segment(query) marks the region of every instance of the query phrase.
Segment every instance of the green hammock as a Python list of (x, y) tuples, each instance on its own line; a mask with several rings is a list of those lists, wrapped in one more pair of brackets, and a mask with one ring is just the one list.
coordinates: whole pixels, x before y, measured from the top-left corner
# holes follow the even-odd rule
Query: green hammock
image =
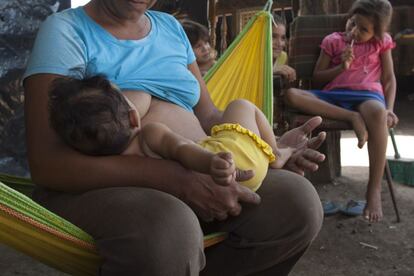
[[(3, 174), (0, 174), (0, 241), (50, 266), (67, 273), (78, 275), (96, 275), (101, 261), (92, 237), (81, 229), (44, 208), (30, 199), (34, 186), (30, 179)], [(252, 18), (214, 67), (209, 71), (205, 78), (214, 103), (220, 108), (224, 108), (232, 99), (243, 98), (248, 99), (253, 102), (264, 112), (270, 123), (272, 122), (273, 107), (272, 88), (272, 72), (271, 27), (272, 17), (269, 11), (273, 1), (268, 0), (265, 10), (260, 12)], [(215, 233), (204, 237), (204, 246), (208, 247), (227, 238), (225, 233)]]

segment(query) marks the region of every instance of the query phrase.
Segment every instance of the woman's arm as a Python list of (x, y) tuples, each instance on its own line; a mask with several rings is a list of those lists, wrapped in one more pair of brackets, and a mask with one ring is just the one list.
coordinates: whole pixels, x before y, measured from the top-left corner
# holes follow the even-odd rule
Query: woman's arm
[(388, 127), (394, 127), (398, 122), (398, 118), (393, 112), (396, 94), (396, 81), (393, 66), (393, 62), (391, 52), (391, 50), (388, 50), (381, 54), (381, 61), (382, 69), (381, 82), (383, 87), (385, 100), (386, 104), (386, 108), (388, 112), (388, 117), (387, 119), (388, 123)]
[(155, 188), (180, 197), (182, 193), (183, 184), (192, 175), (175, 162), (132, 156), (113, 156), (97, 157), (84, 155), (72, 149), (60, 140), (49, 124), (48, 117), (48, 93), (51, 82), (59, 76), (48, 74), (37, 74), (27, 78), (24, 83), (25, 91), (25, 105), (26, 135), (28, 150), (28, 158), (32, 177), (35, 183), (44, 186), (57, 190), (68, 192), (76, 192), (105, 187), (122, 186), (139, 186)]
[(219, 123), (223, 114), (215, 106), (212, 101), (209, 93), (208, 92), (207, 87), (203, 78), (202, 77), (196, 62), (194, 62), (188, 66), (189, 69), (198, 81), (200, 86), (200, 98), (197, 104), (194, 109), (195, 114), (199, 120), (201, 125), (206, 133), (210, 134), (211, 129), (214, 125)]

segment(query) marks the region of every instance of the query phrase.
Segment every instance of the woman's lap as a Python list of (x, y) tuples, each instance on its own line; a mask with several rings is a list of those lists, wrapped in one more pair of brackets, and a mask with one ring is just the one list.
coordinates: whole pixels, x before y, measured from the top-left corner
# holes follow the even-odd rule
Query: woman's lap
[(104, 261), (100, 271), (100, 275), (169, 275), (197, 275), (199, 270), (204, 266), (205, 262), (203, 251), (203, 235), (197, 217), (183, 202), (165, 193), (150, 189), (129, 187), (122, 188), (111, 188), (96, 190), (77, 195), (72, 195), (53, 192), (40, 189), (36, 191), (34, 197), (41, 204), (83, 229), (94, 237), (99, 253)]
[[(137, 273), (144, 275), (171, 275), (172, 269), (177, 269), (173, 275), (197, 275), (199, 269), (203, 268), (205, 263), (202, 244), (202, 233), (197, 218), (190, 208), (179, 200), (167, 194), (150, 189), (126, 187), (124, 188), (111, 188), (93, 191), (78, 195), (70, 195), (39, 190), (35, 194), (36, 199), (47, 208), (57, 213), (88, 232), (95, 238), (100, 255), (106, 260), (101, 269), (102, 274), (112, 274), (127, 275)], [(207, 266), (202, 275), (217, 275), (217, 271), (223, 272), (223, 263), (230, 274), (244, 273), (276, 267), (271, 273), (290, 270), (294, 262), (284, 267), (277, 267), (278, 263), (296, 258), (301, 255), (319, 231), (322, 220), (322, 213), (319, 199), (312, 185), (304, 178), (286, 171), (278, 170), (269, 174), (258, 191), (262, 198), (260, 206), (243, 206), (242, 214), (223, 222), (202, 224), (204, 233), (219, 231), (231, 232), (230, 237), (227, 241), (206, 250)]]
[(258, 272), (267, 269), (269, 275), (283, 275), (290, 271), (295, 262), (289, 262), (289, 258), (297, 260), (310, 244), (320, 230), (323, 218), (320, 200), (312, 184), (303, 177), (285, 170), (270, 170), (268, 175), (257, 192), (262, 198), (260, 206), (243, 206), (242, 214), (238, 217), (232, 218), (224, 222), (202, 224), (203, 229), (210, 231), (223, 231), (230, 232), (230, 237), (224, 242), (206, 251), (207, 263), (202, 275), (217, 275), (221, 272), (225, 275), (241, 275)]

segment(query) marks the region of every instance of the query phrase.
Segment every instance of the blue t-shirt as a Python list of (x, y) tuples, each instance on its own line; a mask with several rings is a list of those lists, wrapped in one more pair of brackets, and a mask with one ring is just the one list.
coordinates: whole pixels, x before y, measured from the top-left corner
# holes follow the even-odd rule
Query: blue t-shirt
[(81, 7), (74, 9), (69, 9), (49, 16), (40, 28), (23, 78), (40, 73), (50, 73), (81, 78), (98, 74), (104, 74), (122, 90), (139, 90), (144, 91), (160, 99), (174, 103), (190, 111), (197, 103), (199, 99), (200, 89), (198, 82), (187, 66), (195, 61), (195, 56), (186, 34), (178, 21), (172, 16), (161, 12), (151, 11), (145, 12), (151, 23), (151, 30), (147, 36), (139, 40), (119, 40), (113, 36), (89, 17)]

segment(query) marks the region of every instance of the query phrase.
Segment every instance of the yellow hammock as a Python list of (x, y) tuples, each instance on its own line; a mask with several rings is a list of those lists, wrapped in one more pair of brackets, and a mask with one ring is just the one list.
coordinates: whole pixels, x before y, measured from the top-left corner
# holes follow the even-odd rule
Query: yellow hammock
[(273, 97), (272, 50), (272, 17), (269, 11), (263, 10), (255, 15), (246, 25), (243, 30), (236, 38), (217, 62), (208, 72), (204, 78), (207, 84), (208, 90), (215, 105), (221, 110), (225, 109), (228, 103), (235, 99), (246, 99), (252, 102), (263, 111), (270, 124), (272, 124), (273, 112)]
[[(39, 205), (23, 194), (30, 194), (33, 189), (33, 185), (30, 179), (0, 174), (0, 242), (10, 246), (50, 266), (67, 273), (77, 275), (96, 275), (101, 261), (98, 255), (93, 238), (81, 229)], [(239, 98), (247, 99), (253, 102), (264, 112), (270, 123), (272, 123), (273, 106), (272, 93), (272, 69), (271, 26), (272, 18), (269, 10), (273, 3), (269, 0), (264, 11), (260, 12), (251, 19), (243, 30), (215, 65), (208, 73), (205, 78), (214, 103), (222, 110), (231, 100)], [(207, 247), (226, 239), (226, 233), (215, 233), (204, 237), (204, 246)]]

